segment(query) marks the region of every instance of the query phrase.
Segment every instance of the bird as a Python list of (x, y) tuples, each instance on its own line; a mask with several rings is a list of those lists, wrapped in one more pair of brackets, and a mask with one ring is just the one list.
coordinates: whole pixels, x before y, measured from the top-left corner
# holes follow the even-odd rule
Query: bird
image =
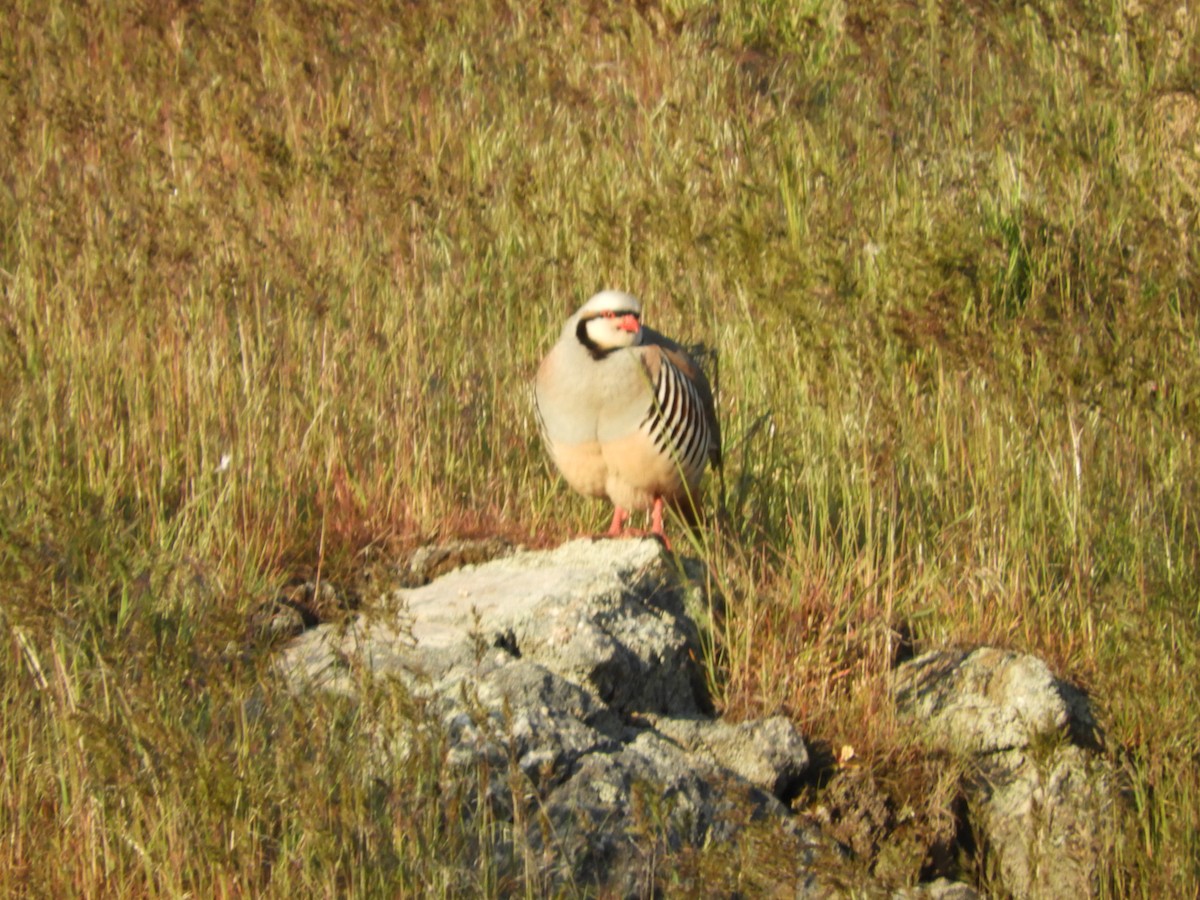
[(701, 368), (678, 343), (641, 324), (641, 304), (633, 295), (615, 290), (604, 290), (591, 297), (566, 321), (559, 338), (539, 366), (534, 383), (534, 395), (541, 432), (551, 460), (571, 488), (586, 496), (607, 499), (615, 506), (608, 537), (624, 535), (631, 511), (650, 511), (652, 533), (670, 548), (662, 523), (665, 503), (679, 510), (690, 523), (697, 519), (700, 482), (707, 466), (721, 467), (721, 438), (711, 388)]

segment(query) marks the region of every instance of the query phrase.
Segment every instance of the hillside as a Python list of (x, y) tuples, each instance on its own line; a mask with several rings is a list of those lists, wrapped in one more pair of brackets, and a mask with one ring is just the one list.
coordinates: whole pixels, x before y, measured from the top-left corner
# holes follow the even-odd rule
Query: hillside
[(304, 579), (338, 585), (343, 604), (368, 606), (412, 549), (437, 538), (492, 535), (539, 547), (602, 528), (609, 511), (571, 494), (547, 467), (529, 400), (529, 378), (567, 315), (599, 288), (618, 287), (641, 297), (648, 325), (708, 348), (725, 439), (724, 507), (711, 480), (711, 523), (685, 551), (707, 562), (728, 609), (710, 633), (704, 667), (722, 713), (733, 719), (784, 714), (832, 757), (848, 746), (899, 809), (937, 796), (937, 779), (887, 711), (888, 674), (898, 653), (933, 645), (991, 645), (1037, 656), (1093, 697), (1110, 756), (1128, 775), (1136, 817), (1103, 886), (1111, 896), (1194, 897), (1200, 889), (1200, 245), (1200, 19), (1186, 2), (893, 3), (497, 2), (359, 4), (300, 0), (95, 4), (14, 0), (0, 8), (0, 569), (0, 893), (36, 896), (514, 894), (537, 882), (493, 856), (500, 826), (467, 814), (444, 790), (445, 743), (430, 729), (413, 768), (385, 793), (363, 779), (362, 735), (391, 722), (421, 720), (420, 706), (382, 687), (365, 706), (271, 694), (270, 645), (251, 625), (264, 602)]

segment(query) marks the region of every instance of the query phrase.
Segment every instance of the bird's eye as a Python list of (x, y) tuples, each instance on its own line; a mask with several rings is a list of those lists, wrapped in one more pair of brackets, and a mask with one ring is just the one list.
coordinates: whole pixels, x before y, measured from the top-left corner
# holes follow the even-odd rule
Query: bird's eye
[(608, 319), (612, 319), (616, 318), (616, 313), (610, 310), (604, 312), (604, 317)]

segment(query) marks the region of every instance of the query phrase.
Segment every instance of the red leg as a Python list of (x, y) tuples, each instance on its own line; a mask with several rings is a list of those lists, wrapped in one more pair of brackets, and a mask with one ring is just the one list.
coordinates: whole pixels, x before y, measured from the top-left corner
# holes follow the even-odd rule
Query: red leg
[(663, 524), (663, 500), (661, 496), (655, 498), (654, 504), (651, 515), (651, 533), (661, 539), (666, 549), (671, 551), (671, 546), (664, 529)]
[(629, 516), (627, 511), (619, 507), (615, 507), (613, 518), (606, 536), (613, 537), (617, 537), (621, 535)]

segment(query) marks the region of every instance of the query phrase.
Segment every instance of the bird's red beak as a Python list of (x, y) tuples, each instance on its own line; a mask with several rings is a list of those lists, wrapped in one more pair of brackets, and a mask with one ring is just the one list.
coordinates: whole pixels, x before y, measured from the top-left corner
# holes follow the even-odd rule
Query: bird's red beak
[(640, 328), (640, 324), (638, 318), (632, 314), (627, 314), (620, 317), (617, 323), (617, 327), (622, 330), (632, 333), (636, 333)]

